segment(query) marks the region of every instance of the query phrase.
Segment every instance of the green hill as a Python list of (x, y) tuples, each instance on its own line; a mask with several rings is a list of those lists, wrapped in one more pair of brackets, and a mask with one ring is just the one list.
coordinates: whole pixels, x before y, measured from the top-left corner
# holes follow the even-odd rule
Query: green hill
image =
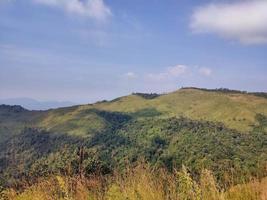
[[(236, 93), (211, 92), (198, 89), (182, 89), (177, 91), (151, 99), (146, 99), (137, 95), (132, 95), (121, 98), (114, 102), (106, 102), (101, 104), (93, 105), (94, 108), (112, 111), (126, 112), (130, 113), (137, 112), (144, 109), (154, 109), (162, 114), (162, 117), (177, 116), (184, 116), (193, 119), (220, 122), (224, 123), (227, 127), (236, 129), (242, 131), (248, 131), (253, 129), (250, 127), (256, 123), (255, 117), (257, 113), (261, 113), (267, 116), (267, 99), (255, 96), (250, 94)], [(79, 109), (87, 109), (92, 106), (83, 106)]]
[[(227, 127), (239, 130), (245, 132), (253, 129), (252, 126), (256, 124), (255, 116), (259, 113), (267, 115), (267, 99), (248, 94), (232, 93), (228, 94), (219, 92), (210, 92), (197, 89), (183, 89), (151, 99), (138, 95), (125, 96), (113, 101), (100, 103), (91, 105), (84, 105), (75, 107), (72, 109), (55, 110), (48, 112), (48, 116), (45, 116), (41, 121), (39, 125), (50, 128), (50, 124), (49, 120), (53, 120), (54, 127), (56, 123), (60, 127), (67, 123), (73, 124), (73, 126), (77, 125), (79, 132), (76, 128), (76, 133), (85, 134), (87, 130), (98, 128), (103, 128), (103, 121), (90, 113), (86, 112), (91, 109), (95, 109), (108, 111), (125, 113), (136, 116), (139, 112), (139, 116), (155, 115), (162, 117), (182, 116), (197, 120), (203, 120), (224, 123)], [(91, 127), (86, 122), (92, 118), (96, 124), (95, 127)], [(64, 129), (66, 132), (73, 131)]]
[[(211, 169), (215, 174), (217, 179), (224, 183), (231, 173), (236, 182), (241, 181), (252, 175), (261, 177), (266, 175), (265, 169), (267, 158), (267, 99), (263, 93), (247, 93), (229, 90), (211, 90), (191, 88), (184, 88), (171, 93), (159, 95), (151, 94), (136, 93), (109, 101), (104, 101), (93, 104), (75, 106), (44, 111), (29, 111), (19, 106), (10, 106), (4, 105), (0, 106), (0, 175), (0, 183), (5, 186), (14, 184), (23, 179), (33, 179), (53, 173), (80, 173), (82, 169), (87, 175), (94, 172), (109, 173), (115, 168), (123, 169), (127, 163), (133, 163), (143, 158), (155, 166), (166, 166), (170, 171), (183, 165), (188, 166), (193, 174), (197, 174), (203, 168)], [(82, 160), (80, 153), (83, 148)]]
[(105, 101), (94, 104), (84, 105), (55, 109), (44, 111), (28, 111), (22, 108), (23, 110), (16, 112), (2, 108), (0, 108), (1, 125), (0, 128), (13, 129), (19, 130), (24, 127), (40, 127), (53, 132), (68, 133), (74, 135), (86, 135), (103, 130), (108, 126), (108, 122), (93, 111), (94, 109), (113, 112), (119, 112), (128, 114), (135, 117), (158, 117), (162, 118), (175, 117), (185, 117), (196, 120), (202, 120), (216, 122), (221, 122), (229, 128), (235, 129), (244, 132), (251, 131), (254, 125), (257, 125), (256, 115), (259, 114), (267, 115), (267, 98), (256, 96), (252, 94), (233, 92), (224, 92), (214, 90), (190, 89), (182, 89), (168, 94), (160, 95), (152, 94), (153, 98), (146, 97), (140, 93), (138, 93), (116, 99), (112, 101)]

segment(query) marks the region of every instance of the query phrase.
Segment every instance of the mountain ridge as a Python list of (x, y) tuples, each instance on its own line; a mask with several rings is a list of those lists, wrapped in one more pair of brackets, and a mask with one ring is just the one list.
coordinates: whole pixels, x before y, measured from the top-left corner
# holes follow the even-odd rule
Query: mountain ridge
[[(187, 117), (196, 120), (201, 120), (219, 122), (224, 123), (228, 128), (232, 128), (244, 132), (252, 131), (253, 126), (257, 125), (256, 115), (259, 114), (267, 115), (267, 99), (261, 96), (256, 96), (249, 93), (241, 92), (237, 92), (234, 90), (219, 89), (211, 90), (190, 87), (192, 88), (182, 88), (171, 93), (159, 94), (134, 93), (130, 95), (117, 98), (110, 101), (103, 101), (92, 104), (85, 104), (46, 110), (42, 111), (29, 111), (23, 116), (16, 116), (19, 124), (21, 117), (24, 124), (27, 124), (27, 118), (36, 127), (73, 134), (86, 135), (91, 131), (97, 131), (105, 126), (105, 122), (96, 114), (90, 110), (94, 109), (112, 112), (119, 112), (140, 117), (156, 117), (167, 118), (172, 116)], [(9, 120), (9, 118), (2, 119), (2, 123)], [(91, 121), (95, 124), (86, 123)]]

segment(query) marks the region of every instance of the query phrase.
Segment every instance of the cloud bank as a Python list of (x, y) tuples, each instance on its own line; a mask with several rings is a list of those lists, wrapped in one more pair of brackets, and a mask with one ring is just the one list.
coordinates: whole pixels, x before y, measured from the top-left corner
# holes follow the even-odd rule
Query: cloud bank
[(210, 68), (204, 67), (196, 67), (179, 64), (177, 65), (165, 68), (162, 72), (156, 73), (149, 73), (145, 75), (146, 78), (150, 80), (159, 82), (170, 81), (174, 81), (178, 79), (189, 79), (193, 77), (197, 77), (200, 76), (205, 77), (209, 77), (212, 75), (212, 71)]
[(180, 87), (185, 86), (191, 86), (206, 87), (210, 82), (215, 80), (216, 73), (214, 73), (213, 69), (206, 67), (201, 67), (196, 65), (176, 64), (177, 65), (172, 65), (168, 67), (164, 67), (160, 68), (158, 67), (154, 68), (150, 68), (150, 70), (137, 73), (133, 70), (126, 73), (121, 74), (121, 78), (119, 84), (120, 86), (124, 87), (125, 91), (130, 92), (136, 91), (143, 92), (156, 92), (160, 93), (164, 92), (173, 91)]
[(195, 9), (192, 16), (190, 25), (193, 31), (199, 33), (214, 33), (222, 37), (231, 39), (236, 40), (244, 44), (267, 44), (267, 1), (263, 0), (254, 0), (252, 1), (240, 1), (232, 3), (212, 3)]
[(85, 1), (77, 0), (32, 0), (36, 3), (52, 7), (56, 7), (61, 9), (67, 12), (67, 13), (74, 14), (86, 17), (92, 18), (99, 21), (106, 21), (112, 14), (111, 9), (105, 4), (103, 0), (83, 0)]

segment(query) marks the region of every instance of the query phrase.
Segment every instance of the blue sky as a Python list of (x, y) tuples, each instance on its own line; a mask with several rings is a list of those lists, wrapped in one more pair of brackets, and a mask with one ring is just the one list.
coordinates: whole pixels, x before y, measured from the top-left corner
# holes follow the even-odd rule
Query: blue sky
[(172, 0), (138, 0), (132, 1), (116, 0), (0, 0), (0, 99), (9, 98), (27, 97), (42, 100), (72, 101), (78, 103), (92, 102), (103, 99), (109, 99), (135, 92), (166, 92), (175, 90), (182, 86), (191, 86), (213, 88), (224, 87), (252, 91), (267, 91), (267, 2), (263, 0), (244, 1)]

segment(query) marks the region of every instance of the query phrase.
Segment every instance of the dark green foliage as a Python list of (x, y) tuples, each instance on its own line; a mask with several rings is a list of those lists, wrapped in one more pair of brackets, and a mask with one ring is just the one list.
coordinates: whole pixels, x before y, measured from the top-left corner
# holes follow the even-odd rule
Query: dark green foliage
[(89, 109), (89, 112), (93, 112), (95, 113), (106, 120), (106, 121), (110, 123), (114, 126), (116, 127), (130, 120), (131, 119), (131, 115), (130, 117), (129, 115), (118, 112), (111, 112), (100, 110), (95, 109), (91, 109), (90, 111)]
[[(43, 175), (50, 170), (47, 168), (53, 166), (45, 165), (45, 163), (49, 163), (49, 160), (46, 160), (47, 156), (57, 152), (61, 152), (64, 150), (68, 151), (67, 155), (71, 155), (74, 151), (75, 148), (81, 144), (81, 139), (72, 137), (65, 134), (52, 134), (45, 131), (37, 130), (38, 129), (25, 128), (21, 134), (15, 135), (13, 136), (3, 143), (0, 144), (0, 173), (9, 181), (5, 184), (13, 184), (13, 178), (18, 179), (32, 175), (36, 176), (41, 174)], [(36, 167), (37, 171), (32, 170), (33, 165), (40, 160), (44, 161), (42, 162), (46, 167), (41, 168), (37, 168)], [(59, 159), (56, 159), (55, 162), (59, 163)], [(65, 154), (59, 154), (61, 156)]]
[[(182, 164), (189, 166), (193, 173), (195, 173), (204, 168), (209, 168), (216, 172), (217, 177), (221, 179), (227, 174), (231, 174), (233, 169), (235, 177), (249, 177), (249, 175), (263, 175), (263, 168), (267, 158), (267, 133), (253, 134), (243, 134), (236, 131), (227, 129), (221, 124), (216, 124), (208, 122), (202, 122), (194, 121), (183, 118), (171, 118), (169, 119), (147, 119), (140, 121), (133, 121), (118, 132), (131, 140), (131, 144), (135, 144), (135, 150), (131, 149), (131, 151), (135, 151), (135, 155), (143, 156), (151, 162), (159, 165), (163, 164), (170, 168), (176, 167), (180, 168)], [(123, 156), (129, 157), (128, 154)]]
[(4, 104), (0, 105), (0, 107), (1, 114), (4, 113), (20, 113), (26, 111), (28, 111), (21, 106), (17, 105), (10, 106), (12, 105), (5, 105)]
[(255, 117), (259, 124), (259, 126), (263, 127), (267, 127), (267, 117), (265, 115), (261, 114), (257, 114)]
[(158, 97), (162, 95), (155, 93), (133, 93), (133, 95), (141, 96), (142, 98), (147, 99), (153, 99)]
[(265, 115), (258, 113), (257, 113), (255, 117), (255, 118), (258, 123), (258, 125), (254, 125), (254, 132), (264, 132), (266, 130), (267, 126), (267, 117)]
[(137, 117), (155, 117), (161, 115), (161, 112), (158, 111), (154, 108), (144, 108), (146, 109), (142, 109), (137, 111), (133, 113), (131, 113), (132, 116)]
[(109, 101), (105, 100), (100, 100), (102, 101), (97, 101), (95, 104), (107, 103)]
[(243, 94), (247, 94), (248, 92), (246, 91), (234, 90), (226, 88), (222, 88), (210, 89), (205, 88), (189, 87), (183, 87), (180, 89), (193, 89), (205, 91), (211, 92), (215, 92), (230, 93), (234, 93), (232, 94), (236, 93)]

